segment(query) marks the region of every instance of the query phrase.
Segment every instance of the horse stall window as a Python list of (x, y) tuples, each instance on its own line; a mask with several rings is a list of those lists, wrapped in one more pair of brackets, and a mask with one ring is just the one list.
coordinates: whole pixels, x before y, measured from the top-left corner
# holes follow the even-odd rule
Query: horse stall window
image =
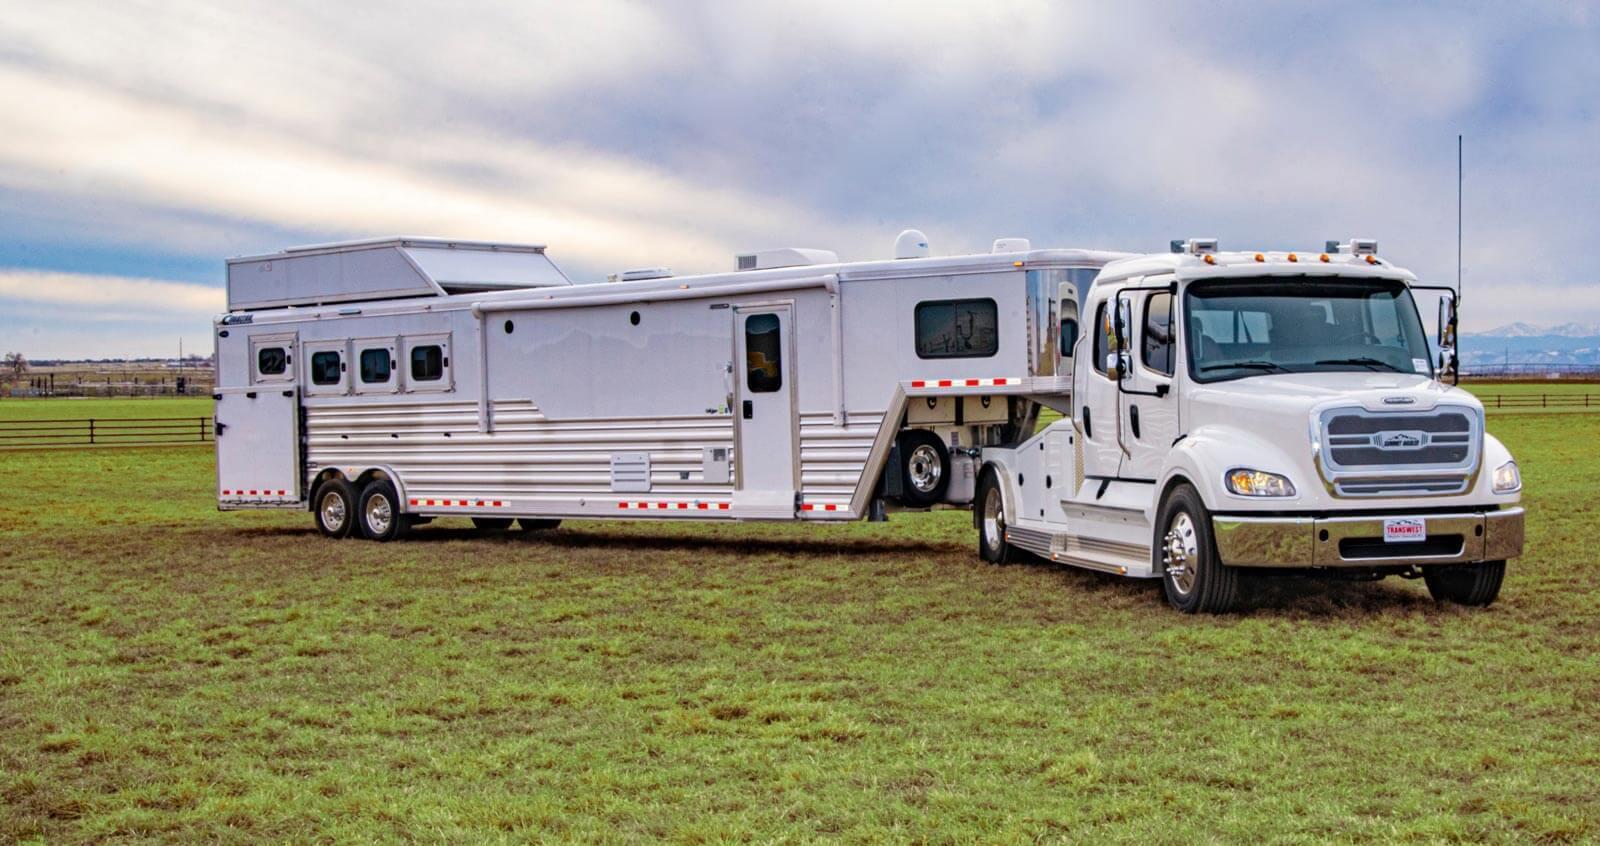
[(385, 349), (364, 349), (360, 355), (361, 381), (367, 384), (376, 384), (387, 383), (391, 378), (391, 360), (389, 351)]
[(409, 336), (402, 339), (404, 360), (406, 364), (406, 380), (405, 390), (409, 392), (429, 391), (436, 392), (452, 390), (451, 346), (449, 333), (434, 333), (425, 335)]
[(286, 372), (288, 363), (288, 355), (286, 349), (279, 347), (266, 347), (259, 350), (257, 356), (257, 366), (259, 375), (266, 376), (282, 375)]
[(255, 336), (250, 339), (250, 350), (251, 382), (255, 384), (268, 383), (290, 383), (294, 381), (293, 362), (296, 335), (276, 333)]
[(915, 309), (916, 352), (919, 358), (927, 359), (991, 357), (997, 353), (999, 335), (997, 329), (998, 313), (995, 300), (985, 299), (973, 299), (930, 301), (919, 303)]
[(321, 386), (330, 386), (339, 384), (341, 380), (341, 357), (338, 351), (322, 351), (311, 354), (311, 380), (313, 384)]

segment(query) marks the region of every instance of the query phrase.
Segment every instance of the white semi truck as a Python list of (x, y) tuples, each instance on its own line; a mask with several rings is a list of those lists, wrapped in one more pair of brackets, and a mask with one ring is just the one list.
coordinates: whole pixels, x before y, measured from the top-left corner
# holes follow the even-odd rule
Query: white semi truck
[[(921, 232), (906, 231), (888, 261), (843, 263), (828, 251), (790, 248), (740, 255), (733, 273), (677, 277), (664, 267), (625, 271), (604, 282), (575, 284), (536, 246), (402, 238), (330, 244), (228, 260), (229, 312), (216, 320), (218, 507), (309, 510), (325, 536), (391, 540), (436, 517), (466, 516), (483, 530), (549, 530), (565, 518), (841, 521), (883, 517), (889, 510), (973, 505), (982, 556), (1000, 563), (1026, 554), (1127, 576), (1163, 578), (1170, 601), (1183, 611), (1222, 611), (1234, 604), (1241, 567), (1336, 568), (1363, 576), (1422, 575), (1437, 598), (1487, 605), (1522, 543), (1517, 466), (1485, 429), (1481, 405), (1438, 378), (1411, 293), (1416, 280), (1356, 240), (1322, 254), (1223, 254), (1199, 239), (1154, 256), (1079, 249), (1034, 250), (1024, 239), (1000, 239), (989, 254), (933, 257)], [(1440, 317), (1447, 346), (1454, 333), (1454, 298), (1446, 295)], [(1038, 430), (1045, 408), (1065, 416)]]

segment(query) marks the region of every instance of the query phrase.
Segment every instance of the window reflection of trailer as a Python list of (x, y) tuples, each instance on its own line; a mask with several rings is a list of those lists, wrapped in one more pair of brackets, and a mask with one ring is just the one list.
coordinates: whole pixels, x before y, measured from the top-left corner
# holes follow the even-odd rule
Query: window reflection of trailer
[(1060, 357), (1075, 338), (1077, 294), (1116, 253), (1030, 249), (1025, 241), (1002, 240), (991, 254), (930, 258), (919, 237), (894, 260), (843, 264), (824, 250), (779, 250), (739, 257), (737, 272), (675, 278), (662, 269), (621, 274), (617, 281), (575, 285), (536, 247), (410, 239), (335, 244), (228, 261), (229, 312), (216, 323), (218, 494), (221, 508), (310, 508), (324, 533), (391, 539), (413, 524), (442, 516), (469, 516), (483, 528), (547, 527), (564, 518), (856, 519), (893, 505), (916, 507), (972, 501), (976, 448), (1015, 442), (1031, 432), (1040, 406), (1066, 394), (1072, 370)]

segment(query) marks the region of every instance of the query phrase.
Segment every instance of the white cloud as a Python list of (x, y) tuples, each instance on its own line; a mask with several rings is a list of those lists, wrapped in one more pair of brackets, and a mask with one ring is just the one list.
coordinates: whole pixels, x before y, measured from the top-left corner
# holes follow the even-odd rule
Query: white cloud
[(0, 269), (0, 301), (16, 301), (51, 306), (62, 319), (104, 318), (121, 319), (133, 314), (146, 313), (174, 317), (188, 316), (209, 318), (226, 311), (225, 296), (221, 287), (163, 280), (18, 269)]

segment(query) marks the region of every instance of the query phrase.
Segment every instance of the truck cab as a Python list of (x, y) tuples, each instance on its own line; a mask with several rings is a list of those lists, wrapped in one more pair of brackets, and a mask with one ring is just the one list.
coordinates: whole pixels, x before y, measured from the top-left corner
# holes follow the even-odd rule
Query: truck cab
[[(1455, 293), (1418, 284), (1415, 275), (1379, 257), (1373, 241), (1330, 242), (1320, 252), (1220, 252), (1212, 239), (1174, 242), (1172, 252), (1121, 259), (1105, 266), (1077, 304), (1085, 330), (1071, 348), (1069, 392), (1048, 404), (1068, 411), (1019, 444), (983, 450), (974, 507), (981, 556), (999, 563), (1029, 552), (1051, 560), (1132, 577), (1161, 578), (1169, 603), (1184, 612), (1222, 612), (1235, 606), (1241, 571), (1249, 569), (1335, 570), (1356, 578), (1421, 577), (1437, 600), (1485, 606), (1497, 596), (1507, 561), (1522, 553), (1521, 477), (1509, 451), (1487, 431), (1481, 402), (1454, 384)], [(1430, 347), (1414, 293), (1439, 297), (1437, 352)]]

